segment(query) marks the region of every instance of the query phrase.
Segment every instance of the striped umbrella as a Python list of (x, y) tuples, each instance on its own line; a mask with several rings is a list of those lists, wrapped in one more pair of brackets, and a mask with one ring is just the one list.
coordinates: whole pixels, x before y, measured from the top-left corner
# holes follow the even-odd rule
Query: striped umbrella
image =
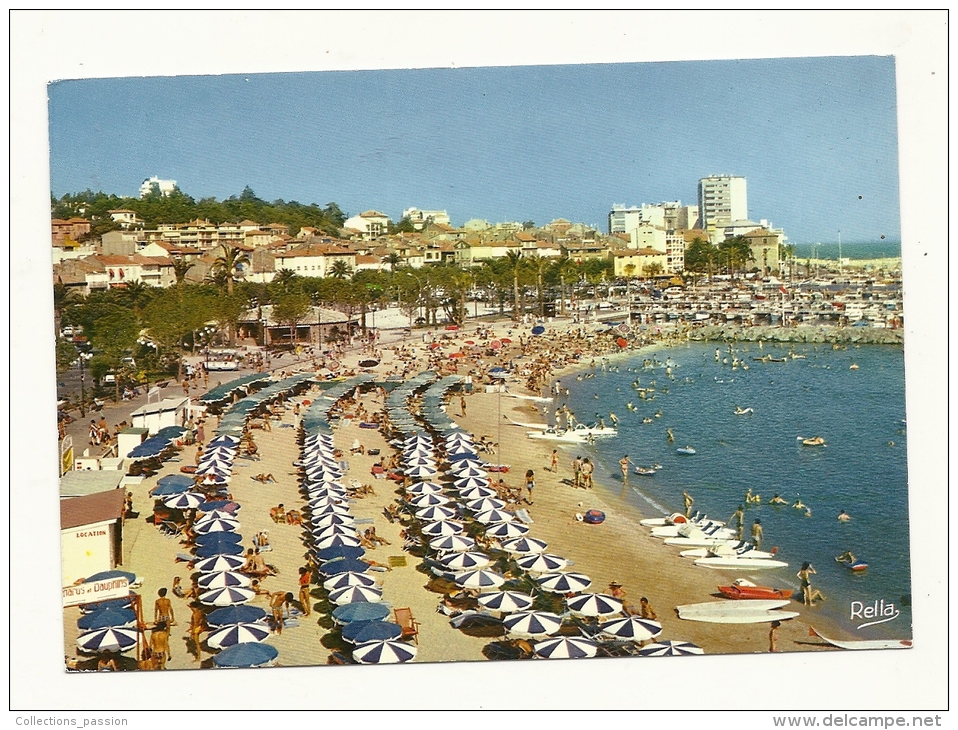
[(361, 644), (354, 649), (352, 655), (354, 660), (362, 664), (402, 663), (410, 661), (416, 656), (417, 648), (407, 643), (393, 640), (385, 640), (383, 641), (374, 641)]
[(321, 550), (332, 547), (339, 546), (361, 546), (360, 538), (349, 535), (333, 535), (317, 540), (315, 547), (316, 550)]
[(204, 495), (192, 492), (184, 492), (170, 496), (163, 500), (164, 505), (172, 509), (179, 509), (183, 510), (196, 508), (205, 501)]
[(501, 544), (503, 549), (513, 554), (522, 555), (544, 552), (548, 546), (545, 541), (527, 536), (526, 536), (503, 541)]
[(232, 625), (228, 625), (211, 632), (207, 637), (208, 646), (215, 649), (221, 649), (244, 643), (256, 643), (264, 641), (270, 634), (270, 630), (261, 624), (253, 623), (241, 623)]
[(691, 643), (679, 641), (665, 641), (663, 642), (650, 644), (640, 648), (638, 653), (642, 656), (670, 656), (693, 655), (701, 655), (705, 653), (703, 649)]
[(329, 600), (337, 605), (343, 605), (360, 602), (377, 603), (382, 601), (382, 591), (380, 588), (355, 585), (353, 586), (348, 586), (330, 593)]
[(583, 593), (565, 601), (568, 609), (572, 612), (581, 615), (591, 617), (606, 617), (621, 613), (623, 608), (621, 601), (609, 595), (598, 593)]
[(415, 496), (432, 493), (438, 493), (443, 491), (443, 487), (440, 485), (433, 482), (417, 482), (404, 489), (406, 492)]
[(329, 513), (315, 518), (311, 521), (313, 526), (318, 529), (334, 525), (355, 525), (355, 519), (352, 515), (348, 514)]
[(372, 587), (376, 585), (376, 580), (371, 575), (361, 572), (345, 572), (334, 575), (323, 582), (324, 589), (331, 592), (335, 591), (351, 586), (359, 586)]
[(513, 638), (535, 638), (554, 635), (561, 629), (562, 618), (556, 613), (536, 611), (518, 611), (505, 616), (502, 621), (509, 636)]
[(472, 478), (488, 478), (488, 472), (484, 469), (478, 468), (471, 465), (467, 464), (458, 468), (454, 468), (451, 470), (454, 477), (457, 480)]
[(452, 535), (434, 539), (429, 542), (430, 549), (436, 551), (459, 552), (471, 550), (475, 547), (475, 540), (469, 537), (462, 535)]
[(462, 490), (474, 487), (489, 487), (489, 479), (486, 477), (466, 477), (462, 478), (454, 479), (453, 484), (457, 489)]
[(434, 468), (438, 465), (436, 459), (426, 456), (414, 456), (410, 456), (404, 457), (403, 461), (404, 467), (411, 468), (419, 466), (425, 466)]
[(327, 495), (325, 496), (318, 496), (309, 500), (309, 504), (310, 510), (314, 513), (318, 511), (323, 511), (325, 507), (334, 506), (339, 506), (348, 507), (347, 501), (342, 497), (334, 495)]
[(512, 521), (515, 518), (513, 514), (500, 509), (490, 509), (478, 513), (474, 518), (479, 522), (485, 524), (492, 524)]
[(484, 568), (491, 564), (492, 560), (486, 555), (480, 552), (468, 552), (451, 553), (439, 559), (439, 562), (445, 567), (453, 571), (460, 571)]
[(482, 569), (477, 569), (458, 574), (455, 577), (456, 584), (464, 588), (497, 588), (505, 582), (505, 578), (500, 574), (494, 571)]
[(586, 575), (579, 573), (548, 573), (540, 576), (536, 579), (542, 589), (550, 592), (563, 594), (566, 593), (577, 593), (586, 590), (591, 584), (591, 579)]
[(247, 587), (230, 587), (218, 588), (202, 593), (199, 597), (200, 602), (207, 605), (222, 606), (227, 606), (247, 603), (255, 597), (255, 592)]
[(610, 620), (601, 625), (601, 637), (617, 640), (629, 640), (637, 642), (644, 641), (654, 638), (662, 633), (662, 625), (658, 622), (636, 616), (628, 616), (624, 618)]
[(534, 601), (533, 597), (526, 594), (510, 591), (498, 591), (479, 594), (477, 599), (480, 605), (488, 609), (508, 613), (519, 611), (525, 611), (532, 607)]
[(233, 520), (237, 519), (235, 513), (222, 509), (215, 509), (201, 512), (196, 519), (194, 524), (198, 524), (213, 519), (222, 519)]
[(117, 627), (129, 627), (136, 622), (136, 613), (130, 609), (115, 607), (106, 607), (80, 617), (77, 622), (77, 628), (84, 630), (90, 630)]
[(516, 558), (516, 562), (522, 569), (531, 573), (550, 573), (561, 569), (567, 566), (569, 561), (562, 557), (545, 553), (534, 553)]
[[(473, 512), (482, 512), (495, 509), (502, 509), (507, 505), (504, 501), (488, 495), (471, 498), (466, 503), (466, 508)], [(479, 489), (486, 491), (484, 488), (475, 488), (469, 491), (474, 492)]]
[(106, 627), (85, 632), (78, 636), (76, 644), (79, 649), (89, 652), (125, 652), (134, 648), (137, 643), (137, 631), (132, 629), (113, 627)]
[(324, 527), (320, 527), (314, 528), (313, 533), (317, 540), (336, 535), (340, 535), (357, 536), (357, 530), (355, 526), (342, 524), (332, 524)]
[(309, 506), (313, 519), (330, 514), (350, 514), (350, 508), (347, 503), (336, 503), (334, 502), (326, 504)]
[(431, 506), (444, 505), (451, 501), (449, 498), (441, 494), (423, 494), (409, 500), (410, 504), (419, 509)]
[(534, 647), (536, 657), (559, 659), (595, 657), (599, 643), (584, 638), (572, 637), (558, 637), (537, 642)]
[(415, 478), (430, 477), (434, 475), (438, 472), (438, 468), (434, 466), (422, 465), (418, 465), (404, 470), (404, 475)]
[(213, 557), (207, 558), (197, 561), (194, 565), (195, 570), (204, 573), (211, 573), (235, 570), (241, 567), (245, 564), (245, 559), (233, 555), (218, 555)]
[(198, 585), (205, 590), (209, 590), (233, 586), (244, 587), (248, 587), (251, 583), (251, 579), (242, 573), (231, 571), (203, 573), (197, 580)]
[(420, 509), (415, 512), (415, 516), (419, 519), (425, 521), (447, 520), (458, 517), (458, 511), (452, 507), (440, 505)]
[(374, 641), (394, 640), (400, 638), (402, 631), (401, 626), (393, 622), (375, 621), (357, 621), (344, 626), (341, 633), (343, 639), (357, 645)]
[(463, 522), (448, 520), (426, 523), (421, 529), (422, 534), (431, 537), (441, 537), (461, 534), (464, 530)]
[(504, 522), (490, 526), (486, 530), (486, 535), (498, 538), (509, 538), (518, 537), (526, 534), (530, 529), (528, 525), (518, 522)]
[(216, 519), (194, 525), (194, 531), (198, 534), (204, 534), (212, 532), (233, 532), (239, 530), (240, 524), (238, 520)]

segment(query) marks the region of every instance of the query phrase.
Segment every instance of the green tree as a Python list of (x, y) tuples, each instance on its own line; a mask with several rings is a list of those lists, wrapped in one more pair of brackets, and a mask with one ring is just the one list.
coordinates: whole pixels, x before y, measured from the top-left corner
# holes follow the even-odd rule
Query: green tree
[(402, 233), (411, 233), (415, 231), (415, 226), (407, 215), (395, 224), (390, 221), (387, 226), (387, 233), (391, 235)]
[(239, 248), (223, 243), (218, 247), (222, 253), (215, 260), (211, 268), (211, 275), (224, 277), (228, 294), (232, 295), (234, 288), (234, 282), (243, 277), (244, 267), (250, 263), (249, 256)]
[(311, 311), (311, 304), (309, 296), (301, 292), (283, 293), (277, 297), (272, 310), (272, 316), (274, 320), (288, 327), (290, 331), (290, 340), (294, 343), (298, 341), (297, 332), (297, 325), (304, 320)]
[[(112, 310), (92, 322), (90, 328), (85, 328), (93, 346), (101, 351), (101, 356), (110, 368), (118, 375), (122, 369), (124, 359), (136, 344), (139, 336), (140, 328), (137, 318), (131, 310), (121, 307), (114, 306)], [(119, 376), (115, 383), (115, 399), (119, 401)]]
[(505, 259), (508, 270), (512, 278), (513, 294), (513, 320), (517, 321), (521, 318), (520, 305), (519, 284), (523, 263), (523, 259), (521, 250), (514, 250), (507, 251)]
[(753, 257), (749, 243), (743, 236), (735, 236), (726, 239), (719, 243), (718, 248), (718, 257), (720, 262), (726, 266), (729, 274), (733, 275), (738, 271), (744, 270), (748, 262), (753, 261)]
[(716, 264), (718, 252), (716, 248), (708, 242), (702, 238), (696, 237), (686, 247), (684, 257), (684, 266), (685, 270), (694, 274), (701, 275), (706, 273), (710, 276)]
[(338, 259), (332, 263), (329, 270), (329, 274), (332, 278), (341, 279), (348, 279), (352, 274), (352, 270), (347, 261), (342, 259)]
[(187, 261), (187, 260), (181, 257), (175, 257), (173, 260), (173, 268), (177, 286), (183, 284), (183, 282), (188, 271), (195, 266), (195, 263)]

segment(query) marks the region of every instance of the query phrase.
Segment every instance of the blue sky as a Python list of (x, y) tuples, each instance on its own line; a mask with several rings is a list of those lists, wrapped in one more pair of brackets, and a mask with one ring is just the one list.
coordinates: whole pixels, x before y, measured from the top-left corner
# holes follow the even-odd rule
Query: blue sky
[(795, 243), (834, 242), (840, 229), (843, 241), (900, 240), (894, 58), (887, 56), (710, 61), (97, 79), (66, 81), (50, 85), (51, 190), (56, 195), (90, 189), (133, 196), (146, 176), (174, 179), (191, 196), (225, 198), (250, 185), (262, 199), (338, 204), (351, 214), (374, 207), (397, 219), (405, 207), (447, 209), (455, 225), (471, 218), (546, 222), (559, 217), (604, 227), (612, 203), (639, 204), (678, 199), (694, 205), (698, 178), (714, 173), (746, 176), (750, 219), (768, 219)]

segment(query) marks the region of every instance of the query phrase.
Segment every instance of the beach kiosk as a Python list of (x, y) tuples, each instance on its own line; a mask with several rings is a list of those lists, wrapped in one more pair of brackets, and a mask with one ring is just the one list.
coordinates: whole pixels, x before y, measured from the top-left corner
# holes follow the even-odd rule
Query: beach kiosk
[(144, 405), (131, 413), (131, 423), (134, 428), (146, 428), (150, 435), (154, 435), (161, 429), (168, 426), (184, 426), (189, 416), (190, 399), (186, 396), (176, 398), (166, 398), (161, 401)]
[(62, 573), (62, 583), (67, 586), (94, 574), (111, 570), (122, 563), (122, 530), (125, 494), (124, 489), (111, 489), (82, 496), (60, 499)]

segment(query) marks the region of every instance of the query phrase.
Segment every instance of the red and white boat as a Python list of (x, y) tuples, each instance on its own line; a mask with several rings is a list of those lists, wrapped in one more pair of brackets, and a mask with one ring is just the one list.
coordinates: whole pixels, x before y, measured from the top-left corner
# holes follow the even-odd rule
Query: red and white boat
[(724, 586), (718, 586), (718, 590), (727, 598), (734, 599), (762, 599), (766, 600), (779, 599), (787, 599), (791, 598), (794, 592), (789, 589), (778, 589), (766, 586), (759, 586), (744, 579), (737, 579), (732, 585)]

